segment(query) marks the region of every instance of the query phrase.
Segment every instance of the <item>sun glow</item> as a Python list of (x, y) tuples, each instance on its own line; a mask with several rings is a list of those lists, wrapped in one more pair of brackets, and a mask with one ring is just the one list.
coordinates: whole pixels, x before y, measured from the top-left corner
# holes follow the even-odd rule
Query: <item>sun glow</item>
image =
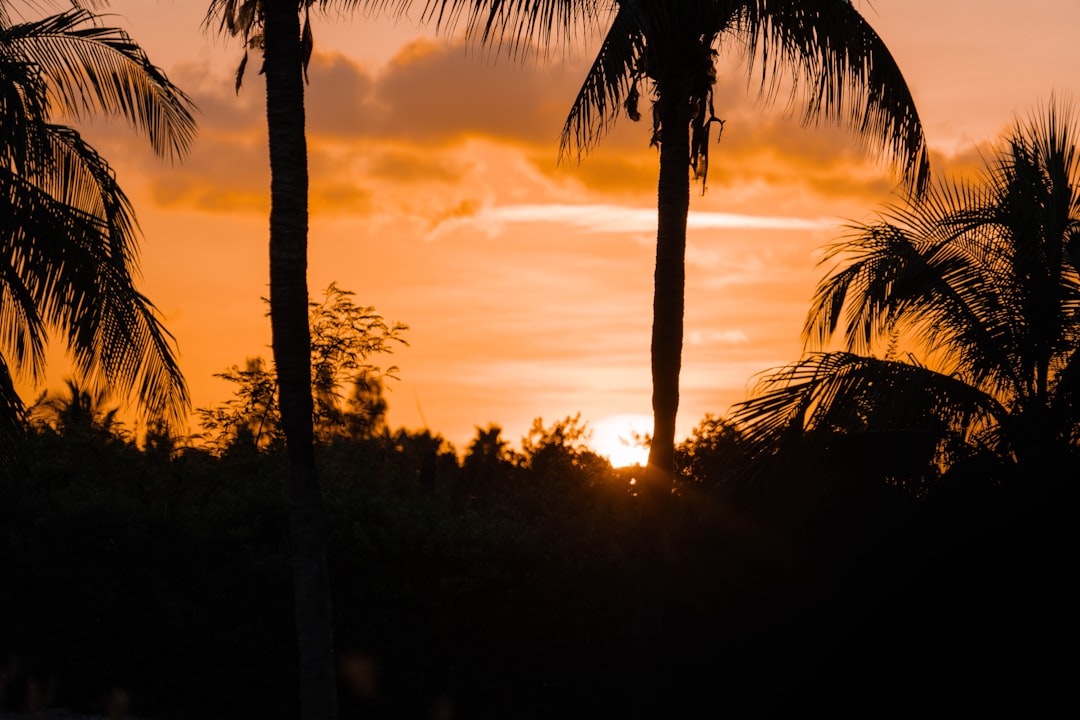
[(593, 426), (593, 432), (590, 444), (597, 453), (607, 458), (615, 468), (646, 464), (648, 457), (648, 447), (642, 444), (641, 439), (652, 431), (652, 419), (646, 415), (623, 414), (610, 416), (601, 420)]

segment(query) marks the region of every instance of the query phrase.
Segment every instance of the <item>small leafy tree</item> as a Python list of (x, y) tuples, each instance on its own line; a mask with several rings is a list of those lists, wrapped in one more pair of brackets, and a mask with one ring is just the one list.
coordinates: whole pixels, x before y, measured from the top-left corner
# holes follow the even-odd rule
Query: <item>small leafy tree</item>
[(477, 469), (491, 467), (507, 467), (513, 465), (518, 458), (517, 453), (510, 447), (509, 442), (502, 437), (502, 429), (499, 425), (491, 423), (485, 428), (477, 427), (477, 436), (469, 443), (464, 460), (464, 467), (470, 469)]
[[(358, 306), (353, 300), (353, 292), (340, 289), (332, 282), (325, 292), (322, 303), (310, 303), (310, 319), (314, 416), (317, 436), (340, 433), (348, 429), (369, 431), (378, 425), (377, 418), (385, 414), (386, 403), (382, 396), (382, 377), (396, 378), (397, 366), (391, 366), (383, 370), (367, 362), (371, 355), (393, 353), (393, 343), (408, 345), (402, 336), (408, 325), (396, 322), (389, 326), (372, 306)], [(346, 399), (342, 393), (343, 389), (352, 386), (351, 395)]]
[(201, 408), (197, 410), (204, 432), (202, 436), (211, 445), (220, 450), (240, 445), (250, 445), (259, 449), (267, 449), (279, 445), (281, 440), (276, 376), (262, 357), (251, 357), (246, 359), (244, 367), (234, 366), (214, 376), (234, 384), (234, 396), (220, 405), (210, 408)]
[[(321, 302), (309, 302), (311, 335), (313, 416), (317, 439), (325, 441), (338, 437), (370, 437), (383, 427), (387, 403), (383, 395), (383, 377), (396, 378), (397, 366), (382, 369), (368, 362), (369, 356), (380, 353), (392, 354), (394, 344), (408, 345), (402, 335), (409, 327), (401, 323), (387, 324), (373, 307), (357, 305), (352, 298), (355, 294), (330, 283)], [(281, 448), (284, 439), (281, 427), (277, 376), (273, 367), (260, 357), (247, 359), (244, 369), (234, 366), (214, 376), (235, 384), (234, 397), (217, 406), (197, 410), (204, 432), (202, 436), (214, 449), (223, 450), (243, 443), (262, 450)]]

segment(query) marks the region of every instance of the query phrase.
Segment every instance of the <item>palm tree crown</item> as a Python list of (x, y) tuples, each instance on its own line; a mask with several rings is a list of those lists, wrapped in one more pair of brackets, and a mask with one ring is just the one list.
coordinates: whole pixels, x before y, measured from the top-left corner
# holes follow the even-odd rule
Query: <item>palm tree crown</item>
[[(193, 105), (123, 30), (101, 26), (98, 17), (79, 3), (53, 15), (28, 22), (12, 22), (11, 2), (0, 2), (0, 217), (0, 344), (0, 394), (11, 393), (10, 369), (39, 378), (43, 370), (47, 327), (62, 332), (78, 377), (94, 386), (134, 393), (147, 415), (183, 423), (188, 407), (188, 394), (168, 335), (149, 300), (135, 289), (138, 229), (133, 210), (108, 163), (70, 127), (55, 123), (56, 116), (77, 119), (94, 114), (124, 118), (149, 139), (156, 154), (178, 159), (194, 137)], [(4, 406), (22, 407), (17, 398), (4, 397)]]
[[(734, 418), (747, 424), (760, 454), (771, 455), (791, 446), (791, 439), (814, 433), (851, 434), (871, 431), (931, 435), (921, 471), (927, 479), (972, 457), (1041, 466), (1074, 454), (1080, 430), (1077, 396), (1080, 367), (1080, 141), (1075, 113), (1065, 104), (1052, 101), (1042, 116), (1017, 123), (978, 181), (935, 185), (921, 202), (888, 208), (877, 223), (853, 226), (851, 236), (832, 248), (825, 261), (838, 263), (818, 288), (803, 332), (809, 348), (819, 351), (766, 378), (761, 395), (735, 407)], [(826, 353), (826, 344), (838, 333), (844, 349)]]
[(709, 125), (717, 120), (712, 95), (718, 46), (736, 42), (744, 48), (748, 71), (759, 73), (763, 99), (773, 98), (777, 83), (785, 78), (794, 80), (805, 101), (804, 121), (846, 120), (864, 142), (883, 146), (899, 161), (904, 179), (917, 190), (925, 187), (930, 172), (921, 125), (907, 85), (885, 44), (847, 0), (666, 0), (625, 0), (616, 3), (609, 31), (570, 112), (561, 137), (564, 153), (585, 153), (599, 141), (623, 111), (636, 121), (643, 88), (651, 88), (653, 99), (653, 142), (662, 141), (664, 108), (683, 105), (690, 116), (693, 147), (687, 160), (701, 178), (707, 168)]

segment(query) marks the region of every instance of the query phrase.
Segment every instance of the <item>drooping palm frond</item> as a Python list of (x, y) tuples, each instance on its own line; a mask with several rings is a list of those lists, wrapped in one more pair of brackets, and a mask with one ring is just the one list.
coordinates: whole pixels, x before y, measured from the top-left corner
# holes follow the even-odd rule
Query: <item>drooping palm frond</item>
[(1068, 249), (1080, 235), (1076, 138), (1058, 110), (1051, 106), (1044, 121), (1016, 126), (984, 176), (975, 181), (937, 184), (919, 202), (889, 207), (877, 223), (852, 226), (850, 236), (832, 247), (823, 262), (840, 263), (818, 287), (804, 330), (804, 338), (810, 347), (823, 347), (843, 324), (844, 347), (855, 352), (871, 352), (874, 341), (901, 330), (926, 349), (941, 349), (966, 380), (1019, 406), (1038, 395), (1046, 403), (1055, 370), (1080, 340), (1080, 275)]
[(988, 260), (981, 245), (948, 219), (952, 195), (935, 188), (913, 209), (893, 208), (883, 222), (852, 227), (850, 237), (830, 248), (823, 261), (843, 263), (818, 285), (804, 328), (804, 339), (811, 348), (823, 348), (842, 324), (844, 348), (857, 353), (872, 353), (876, 343), (897, 333), (916, 339), (928, 353), (944, 348), (954, 362), (976, 385), (989, 378), (1006, 393), (1018, 383), (1008, 352), (1013, 345), (1008, 319), (1002, 315), (1001, 288), (989, 280), (983, 268)]
[(74, 132), (61, 126), (50, 126), (50, 154), (55, 160), (51, 173), (35, 177), (39, 184), (0, 168), (0, 206), (14, 222), (0, 234), (0, 282), (5, 303), (0, 314), (0, 335), (14, 364), (36, 377), (44, 366), (45, 327), (56, 328), (63, 333), (76, 368), (86, 379), (116, 388), (131, 388), (148, 415), (182, 422), (188, 403), (187, 389), (177, 363), (171, 341), (149, 301), (135, 289), (137, 225), (129, 201), (117, 184), (110, 166)]
[(247, 38), (252, 32), (259, 20), (259, 16), (262, 11), (262, 0), (210, 0), (207, 12), (203, 22), (204, 28), (210, 28), (216, 24), (218, 32), (235, 37)]
[(193, 106), (122, 30), (101, 27), (86, 1), (48, 18), (15, 24), (0, 22), (0, 216), (0, 338), (6, 366), (37, 379), (43, 369), (47, 330), (57, 330), (64, 338), (76, 371), (84, 382), (134, 395), (147, 415), (180, 424), (185, 418), (189, 399), (171, 341), (151, 303), (136, 290), (138, 228), (130, 203), (118, 185), (113, 169), (72, 129), (51, 121), (56, 112), (77, 118), (96, 113), (125, 118), (149, 138), (156, 152), (176, 158), (185, 151), (194, 136)]
[(729, 417), (740, 427), (752, 456), (763, 457), (781, 452), (794, 440), (810, 432), (840, 433), (929, 432), (966, 438), (973, 437), (1007, 412), (996, 399), (957, 378), (933, 371), (916, 363), (882, 359), (843, 352), (811, 354), (798, 362), (772, 372), (763, 378), (753, 398), (735, 405)]
[(0, 124), (0, 165), (21, 169), (43, 163), (40, 148), (44, 133), (40, 125), (48, 118), (47, 88), (35, 65), (0, 41), (0, 115), (4, 120)]
[[(235, 74), (235, 88), (238, 93), (241, 89), (249, 58), (249, 51), (254, 50), (261, 52), (264, 48), (265, 0), (211, 0), (202, 24), (204, 29), (213, 29), (222, 34), (242, 39), (244, 52)], [(374, 10), (387, 3), (383, 0), (295, 0), (298, 13), (303, 16), (300, 36), (302, 65), (305, 78), (314, 47), (314, 37), (311, 21), (311, 10), (346, 15), (363, 6)]]
[[(617, 10), (599, 52), (572, 107), (562, 135), (561, 155), (582, 154), (592, 148), (616, 119), (623, 105), (633, 117), (640, 79), (647, 77), (655, 83), (654, 90), (668, 94), (670, 102), (691, 102), (695, 150), (690, 159), (699, 178), (707, 172), (709, 126), (716, 118), (712, 106), (714, 45), (743, 42), (748, 50), (748, 71), (760, 71), (761, 98), (771, 101), (782, 78), (793, 80), (792, 102), (798, 95), (805, 100), (804, 122), (837, 121), (853, 129), (866, 147), (884, 149), (900, 167), (903, 181), (918, 195), (926, 189), (929, 179), (929, 160), (921, 124), (906, 81), (884, 43), (847, 0), (671, 0), (667, 2), (634, 1), (616, 2)], [(654, 128), (654, 140), (659, 138), (660, 128)]]
[(848, 0), (755, 0), (745, 2), (740, 29), (747, 39), (751, 54), (750, 71), (760, 73), (761, 89), (770, 96), (780, 78), (790, 78), (795, 82), (794, 91), (806, 101), (804, 121), (808, 123), (821, 120), (840, 121), (852, 128), (868, 149), (884, 148), (899, 166), (904, 183), (918, 195), (928, 186), (930, 165), (924, 134), (913, 98), (902, 73), (884, 42)]
[[(1057, 464), (1075, 463), (1080, 430), (1080, 252), (1080, 165), (1074, 114), (1052, 101), (1043, 116), (1015, 125), (984, 174), (975, 180), (934, 185), (922, 198), (887, 208), (876, 222), (852, 226), (850, 235), (829, 249), (823, 262), (835, 265), (818, 286), (803, 332), (808, 347), (823, 349), (838, 332), (847, 352), (816, 354), (768, 376), (759, 387), (760, 395), (733, 409), (761, 457), (801, 457), (808, 446), (837, 448), (837, 439), (881, 428), (889, 434), (915, 427), (940, 438), (939, 466), (957, 469), (960, 477), (992, 467), (1004, 477), (1021, 465), (1044, 475)], [(869, 356), (889, 340), (891, 354), (899, 337), (910, 351), (936, 355), (936, 363), (948, 372), (931, 371), (911, 355), (903, 362)]]
[(96, 15), (85, 9), (74, 8), (39, 20), (0, 28), (0, 45), (5, 46), (5, 52), (21, 58), (41, 75), (50, 102), (59, 111), (79, 120), (98, 113), (125, 118), (148, 137), (156, 153), (176, 159), (182, 156), (194, 138), (196, 126), (192, 111), (194, 106), (190, 98), (169, 81), (165, 73), (151, 63), (144, 51), (121, 29), (99, 26)]
[(645, 37), (630, 10), (625, 5), (620, 5), (588, 74), (572, 105), (562, 131), (560, 142), (560, 156), (575, 155), (579, 159), (593, 148), (606, 133), (621, 112), (626, 111), (632, 119), (638, 119), (638, 79), (645, 50)]

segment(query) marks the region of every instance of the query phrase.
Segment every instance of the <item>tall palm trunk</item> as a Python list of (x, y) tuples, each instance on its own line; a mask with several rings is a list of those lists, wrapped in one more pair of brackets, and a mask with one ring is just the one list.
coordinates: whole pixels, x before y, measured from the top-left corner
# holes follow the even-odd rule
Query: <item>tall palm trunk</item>
[(670, 481), (674, 474), (675, 425), (679, 401), (679, 380), (683, 339), (686, 235), (690, 183), (689, 174), (689, 108), (687, 103), (664, 102), (661, 88), (659, 108), (662, 134), (660, 145), (660, 166), (658, 188), (658, 220), (651, 349), (654, 426), (648, 464), (658, 478)]
[(663, 88), (659, 88), (662, 136), (660, 144), (660, 169), (658, 185), (658, 222), (651, 351), (654, 427), (645, 481), (639, 492), (641, 519), (638, 555), (638, 606), (636, 662), (644, 681), (638, 684), (643, 695), (635, 707), (636, 717), (645, 718), (663, 717), (670, 681), (663, 647), (668, 537), (667, 526), (674, 470), (675, 425), (679, 399), (679, 380), (683, 335), (686, 230), (689, 205), (689, 109), (686, 103), (663, 102)]
[(300, 23), (295, 0), (266, 0), (264, 70), (266, 77), (268, 135), (271, 176), (270, 251), (270, 300), (273, 350), (278, 378), (280, 410), (289, 463), (290, 489), (290, 520), (296, 628), (298, 645), (301, 718), (308, 720), (335, 720), (337, 708), (329, 578), (327, 564), (324, 510), (314, 459), (307, 279), (308, 184)]

